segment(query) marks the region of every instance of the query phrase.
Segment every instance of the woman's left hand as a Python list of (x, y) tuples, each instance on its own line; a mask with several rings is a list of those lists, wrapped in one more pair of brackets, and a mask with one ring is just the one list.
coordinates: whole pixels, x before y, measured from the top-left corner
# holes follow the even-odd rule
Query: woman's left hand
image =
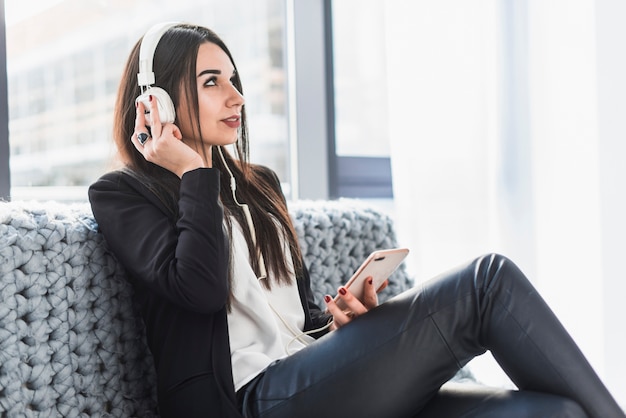
[[(150, 99), (150, 121), (146, 116), (144, 103), (140, 101), (137, 104), (135, 124), (135, 131), (131, 138), (133, 144), (146, 160), (162, 167), (182, 178), (183, 174), (194, 169), (204, 167), (205, 163), (199, 153), (184, 143), (180, 129), (174, 123), (161, 123), (158, 111), (157, 100)], [(148, 134), (147, 139), (142, 144), (137, 137), (141, 133)]]
[(346, 311), (339, 308), (332, 297), (328, 295), (325, 296), (325, 302), (327, 307), (327, 311), (333, 315), (333, 322), (330, 329), (334, 330), (343, 326), (351, 321), (356, 317), (365, 313), (378, 305), (378, 300), (377, 293), (384, 289), (388, 283), (387, 279), (377, 290), (374, 286), (371, 278), (365, 279), (363, 300), (360, 300), (351, 293), (348, 288), (341, 286), (338, 290), (338, 295), (347, 307)]

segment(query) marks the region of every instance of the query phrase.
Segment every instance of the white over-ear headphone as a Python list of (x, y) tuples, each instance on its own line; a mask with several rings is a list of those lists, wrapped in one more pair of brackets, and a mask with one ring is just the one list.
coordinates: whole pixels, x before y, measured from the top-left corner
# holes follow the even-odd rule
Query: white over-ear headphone
[(175, 119), (175, 109), (172, 101), (168, 93), (161, 88), (153, 86), (155, 82), (155, 75), (153, 71), (153, 62), (154, 54), (160, 39), (166, 31), (180, 23), (177, 22), (167, 22), (153, 25), (144, 36), (140, 45), (139, 62), (138, 84), (141, 90), (141, 95), (136, 98), (136, 102), (142, 102), (148, 112), (150, 108), (150, 96), (157, 100), (158, 109), (161, 123), (173, 123)]

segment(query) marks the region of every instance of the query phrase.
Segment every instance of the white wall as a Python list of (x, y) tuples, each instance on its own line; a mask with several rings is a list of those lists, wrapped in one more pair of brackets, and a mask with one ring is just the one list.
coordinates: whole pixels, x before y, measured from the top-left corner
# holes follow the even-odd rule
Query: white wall
[(435, 2), (397, 0), (387, 2), (387, 59), (389, 118), (393, 179), (400, 238), (411, 245), (412, 254), (409, 265), (419, 277), (427, 277), (490, 248), (490, 215), (494, 209), (490, 196), (494, 187), (491, 144), (495, 139), (495, 90), (492, 82), (495, 72), (494, 11), (488, 1), (439, 1)]
[(597, 73), (598, 85), (598, 122), (600, 143), (599, 152), (601, 210), (601, 239), (604, 292), (603, 291), (604, 325), (604, 375), (607, 383), (622, 405), (626, 405), (626, 385), (623, 380), (626, 373), (626, 361), (623, 356), (626, 349), (626, 304), (624, 300), (626, 293), (626, 267), (625, 258), (626, 246), (624, 242), (626, 235), (626, 157), (626, 56), (623, 52), (626, 38), (626, 2), (619, 0), (596, 0)]
[(603, 375), (607, 365), (604, 356), (605, 336), (608, 331), (604, 325), (603, 297), (606, 280), (602, 263), (602, 244), (599, 151), (600, 140), (598, 126), (596, 60), (596, 26), (593, 0), (543, 2), (536, 0), (530, 2), (529, 13), (530, 30), (529, 47), (532, 160), (532, 170), (535, 205), (537, 284), (544, 296), (570, 331), (599, 373)]
[[(626, 268), (620, 262), (626, 248), (621, 242), (626, 232), (624, 148), (624, 108), (626, 65), (621, 52), (626, 33), (619, 25), (626, 17), (625, 5), (617, 0), (528, 0), (521, 11), (528, 26), (519, 30), (521, 55), (513, 68), (506, 66), (507, 40), (503, 38), (502, 23), (504, 0), (442, 0), (438, 1), (390, 0), (386, 3), (387, 66), (390, 137), (399, 240), (412, 249), (414, 257), (410, 267), (420, 281), (452, 265), (486, 251), (504, 252), (516, 261), (540, 290), (621, 404), (626, 404), (626, 386), (619, 381), (626, 373), (626, 363), (620, 353), (626, 352), (626, 305), (620, 299), (626, 292)], [(527, 85), (520, 90), (510, 72), (520, 72)], [(526, 124), (511, 124), (509, 117), (517, 117)], [(515, 126), (513, 133), (505, 128)]]

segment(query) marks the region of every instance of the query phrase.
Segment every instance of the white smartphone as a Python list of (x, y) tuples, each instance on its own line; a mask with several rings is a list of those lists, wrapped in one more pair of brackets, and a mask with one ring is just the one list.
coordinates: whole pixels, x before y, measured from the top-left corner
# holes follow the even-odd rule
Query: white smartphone
[[(372, 277), (374, 286), (378, 290), (384, 282), (399, 266), (408, 254), (409, 250), (406, 248), (394, 248), (396, 249), (380, 250), (371, 253), (344, 286), (349, 289), (352, 294), (360, 300), (363, 298), (365, 281), (368, 277)], [(346, 309), (347, 307), (341, 298), (337, 295), (335, 299), (336, 304), (342, 309)]]

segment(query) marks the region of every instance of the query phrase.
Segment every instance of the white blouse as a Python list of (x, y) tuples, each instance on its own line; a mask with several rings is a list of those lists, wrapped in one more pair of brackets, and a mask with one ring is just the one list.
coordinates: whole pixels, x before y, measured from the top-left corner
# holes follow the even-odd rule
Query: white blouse
[[(281, 239), (288, 269), (291, 273), (292, 283), (288, 285), (272, 282), (272, 287), (269, 291), (257, 278), (250, 264), (248, 247), (239, 223), (232, 219), (231, 257), (233, 280), (233, 295), (228, 320), (232, 367), (235, 390), (238, 390), (255, 377), (273, 362), (303, 348), (314, 339), (310, 336), (301, 334), (304, 326), (304, 312), (299, 295), (290, 252), (286, 246), (285, 240)], [(267, 277), (273, 277), (271, 269)]]

